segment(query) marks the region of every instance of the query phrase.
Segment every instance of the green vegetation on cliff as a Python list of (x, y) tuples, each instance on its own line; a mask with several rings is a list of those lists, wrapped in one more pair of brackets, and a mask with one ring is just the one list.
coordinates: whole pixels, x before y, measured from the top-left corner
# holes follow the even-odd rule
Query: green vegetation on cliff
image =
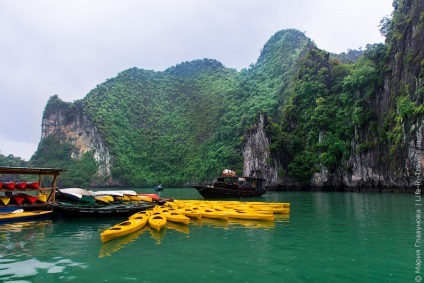
[[(413, 122), (421, 119), (424, 112), (423, 99), (422, 74), (413, 88), (412, 83), (415, 77), (401, 78), (403, 70), (414, 67), (424, 69), (423, 54), (411, 52), (399, 55), (398, 44), (411, 22), (400, 10), (405, 9), (404, 1), (395, 1), (396, 9), (393, 16), (382, 21), (382, 33), (387, 34), (387, 44), (368, 44), (365, 50), (353, 51), (336, 56), (319, 49), (302, 33), (296, 30), (280, 30), (266, 43), (256, 63), (240, 71), (227, 68), (215, 60), (205, 59), (181, 63), (162, 72), (158, 72), (134, 68), (126, 70), (94, 88), (83, 100), (72, 103), (64, 103), (53, 97), (46, 106), (45, 115), (54, 107), (63, 109), (68, 120), (74, 119), (78, 108), (94, 124), (113, 157), (112, 177), (123, 185), (134, 186), (150, 186), (160, 183), (169, 186), (211, 180), (225, 167), (241, 171), (243, 165), (242, 154), (243, 136), (254, 123), (258, 112), (266, 114), (269, 122), (266, 129), (271, 142), (270, 148), (273, 160), (278, 160), (280, 177), (289, 176), (298, 181), (308, 181), (313, 173), (325, 169), (332, 173), (339, 171), (350, 172), (353, 165), (352, 157), (374, 152), (375, 166), (383, 168), (388, 161), (396, 163), (397, 156), (404, 155), (406, 129), (410, 129)], [(81, 184), (81, 178), (92, 179), (97, 169), (89, 153), (80, 160), (69, 158), (74, 149), (64, 144), (60, 136), (43, 139), (32, 161), (36, 165), (72, 168), (66, 180), (70, 183)], [(386, 89), (392, 79), (390, 73), (398, 77), (399, 89), (387, 95)], [(416, 14), (423, 30), (422, 4), (416, 4)], [(402, 62), (393, 63), (391, 58), (402, 58)]]
[(219, 62), (207, 59), (181, 63), (162, 72), (147, 71), (134, 68), (124, 71), (92, 90), (83, 101), (84, 111), (97, 127), (114, 158), (112, 175), (125, 185), (140, 185), (149, 186), (159, 183), (170, 185), (181, 185), (188, 181), (199, 181), (211, 179), (224, 168), (242, 168), (241, 138), (245, 129), (253, 123), (258, 111), (275, 114), (294, 73), (295, 63), (301, 50), (308, 40), (302, 33), (292, 30), (278, 32), (266, 45), (257, 63), (250, 68), (240, 72), (226, 68)]

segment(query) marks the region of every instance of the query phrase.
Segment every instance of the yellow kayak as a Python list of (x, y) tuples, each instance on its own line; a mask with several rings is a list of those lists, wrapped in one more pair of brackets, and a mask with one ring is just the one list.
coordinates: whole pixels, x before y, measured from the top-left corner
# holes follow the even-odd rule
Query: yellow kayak
[(140, 211), (136, 213), (135, 213), (128, 218), (130, 219), (143, 217), (147, 218), (147, 222), (148, 221), (151, 214), (152, 214), (151, 211), (147, 210), (142, 210), (144, 211)]
[(216, 219), (227, 220), (228, 218), (228, 214), (222, 211), (218, 211), (214, 209), (203, 209), (202, 212), (202, 217), (205, 218), (211, 218)]
[(130, 234), (142, 228), (146, 225), (148, 218), (146, 217), (140, 217), (138, 218), (130, 219), (126, 221), (120, 223), (102, 232), (100, 236), (102, 242), (107, 242), (114, 239)]
[(231, 212), (227, 212), (228, 218), (232, 218), (250, 220), (258, 220), (273, 221), (274, 219), (274, 215), (272, 214), (257, 213), (253, 211), (235, 211)]
[[(93, 198), (97, 201), (101, 203), (108, 204), (109, 202), (113, 202), (114, 201), (113, 197), (109, 196), (94, 196)], [(112, 200), (109, 199), (111, 198)]]
[(140, 198), (136, 195), (125, 195), (129, 197), (130, 201), (140, 201)]
[(52, 215), (53, 211), (42, 210), (32, 211), (23, 211), (23, 209), (19, 209), (19, 210), (13, 212), (7, 213), (0, 213), (0, 222), (5, 221), (17, 221), (28, 220), (45, 217)]
[(162, 228), (166, 226), (167, 219), (166, 218), (166, 217), (163, 213), (159, 212), (155, 212), (150, 216), (148, 221), (150, 226), (151, 227), (158, 231), (160, 231)]
[(46, 203), (49, 196), (49, 194), (41, 194), (35, 197), (38, 199), (36, 200), (37, 202)]
[(151, 196), (145, 196), (139, 195), (137, 196), (139, 201), (143, 201), (152, 202), (153, 200)]
[(163, 213), (165, 216), (167, 221), (169, 221), (183, 224), (188, 225), (190, 220), (191, 219), (183, 214), (177, 212), (171, 211), (167, 211), (169, 212), (163, 212)]
[(181, 210), (187, 217), (192, 218), (200, 219), (202, 218), (202, 214), (200, 210), (191, 208), (184, 208)]
[(10, 203), (10, 198), (5, 196), (1, 196), (0, 199), (0, 203), (1, 201), (4, 205), (8, 205), (9, 201)]
[(103, 243), (99, 252), (99, 258), (101, 258), (107, 256), (111, 256), (112, 253), (116, 252), (125, 247), (125, 245), (136, 240), (140, 235), (149, 230), (150, 230), (150, 227), (146, 226), (137, 231), (125, 236), (118, 238), (113, 241), (110, 241), (106, 243)]
[(113, 196), (115, 202), (116, 201), (127, 202), (131, 201), (130, 197), (126, 195), (122, 195), (124, 196)]
[(280, 207), (269, 205), (262, 205), (260, 206), (252, 206), (252, 209), (260, 211), (271, 211), (274, 213), (279, 213), (286, 214), (290, 212), (290, 208), (288, 207)]

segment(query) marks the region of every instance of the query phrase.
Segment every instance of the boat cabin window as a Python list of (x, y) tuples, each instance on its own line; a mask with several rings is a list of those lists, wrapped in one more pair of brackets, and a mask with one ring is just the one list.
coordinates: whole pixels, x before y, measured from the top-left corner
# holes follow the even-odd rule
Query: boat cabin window
[(237, 185), (238, 183), (238, 179), (236, 178), (218, 178), (217, 181), (219, 182), (223, 182), (229, 185)]
[(265, 179), (247, 178), (245, 178), (245, 185), (246, 187), (250, 187), (256, 189), (265, 189), (266, 181)]

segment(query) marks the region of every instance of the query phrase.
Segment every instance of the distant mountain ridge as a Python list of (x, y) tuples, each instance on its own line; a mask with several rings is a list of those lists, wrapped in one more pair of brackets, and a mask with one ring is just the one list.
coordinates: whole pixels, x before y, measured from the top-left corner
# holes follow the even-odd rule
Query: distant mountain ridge
[(269, 186), (275, 189), (388, 190), (412, 190), (417, 179), (423, 177), (422, 170), (417, 174), (419, 164), (424, 164), (421, 144), (423, 137), (423, 54), (422, 41), (423, 17), (419, 17), (424, 11), (422, 2), (401, 1), (393, 16), (386, 44), (369, 45), (357, 61), (345, 63), (319, 48), (302, 33), (293, 29), (279, 31), (268, 40), (255, 64), (238, 72), (212, 59), (196, 60), (179, 64), (160, 72), (131, 68), (98, 85), (81, 100), (70, 103), (64, 102), (57, 96), (52, 96), (46, 106), (43, 116), (41, 142), (30, 163), (38, 166), (65, 167), (71, 169), (61, 177), (64, 186), (153, 186), (160, 183), (166, 186), (183, 186), (210, 181), (225, 168), (237, 170), (238, 174), (266, 177)]

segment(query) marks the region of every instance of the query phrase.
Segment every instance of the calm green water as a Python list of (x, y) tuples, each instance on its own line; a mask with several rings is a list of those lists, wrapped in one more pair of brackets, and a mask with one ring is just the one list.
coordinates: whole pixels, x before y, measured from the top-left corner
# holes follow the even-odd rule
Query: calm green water
[[(163, 233), (155, 234), (148, 229), (144, 229), (131, 235), (103, 244), (99, 237), (101, 231), (121, 221), (123, 219), (83, 219), (65, 220), (57, 219), (26, 223), (6, 224), (0, 225), (0, 282), (99, 282), (344, 282), (415, 282), (416, 246), (416, 200), (414, 195), (367, 193), (270, 192), (254, 200), (291, 202), (291, 212), (289, 218), (279, 217), (273, 225), (258, 225), (248, 228), (246, 223), (229, 223), (217, 221), (192, 221), (186, 230), (168, 226)], [(162, 197), (174, 197), (178, 199), (203, 199), (194, 189), (166, 189), (160, 193)]]

